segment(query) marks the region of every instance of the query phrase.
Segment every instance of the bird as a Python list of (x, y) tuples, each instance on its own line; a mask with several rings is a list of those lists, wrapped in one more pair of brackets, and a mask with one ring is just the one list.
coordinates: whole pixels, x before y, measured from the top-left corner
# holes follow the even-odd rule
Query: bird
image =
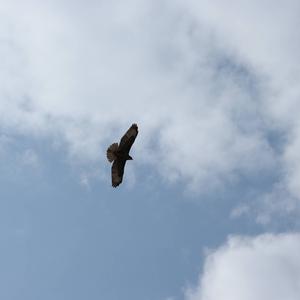
[(127, 160), (133, 160), (133, 158), (128, 154), (138, 134), (138, 126), (134, 122), (131, 126), (123, 136), (119, 143), (114, 143), (109, 146), (106, 153), (107, 158), (110, 163), (112, 163), (111, 172), (112, 183), (112, 187), (117, 187), (122, 183), (125, 165)]

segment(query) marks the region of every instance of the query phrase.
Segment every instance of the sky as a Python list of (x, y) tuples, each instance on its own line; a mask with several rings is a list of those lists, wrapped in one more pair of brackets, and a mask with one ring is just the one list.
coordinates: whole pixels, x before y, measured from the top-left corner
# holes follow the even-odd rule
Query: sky
[[(300, 45), (298, 29), (300, 25), (300, 2), (296, 0), (261, 1), (181, 0), (76, 1), (56, 0), (34, 1), (0, 0), (0, 298), (8, 300), (97, 300), (253, 300), (277, 299), (300, 300), (300, 121)], [(105, 154), (108, 145), (118, 141), (133, 122), (139, 125), (139, 134), (130, 153), (134, 160), (127, 163), (122, 185), (115, 189), (111, 187), (111, 168)]]

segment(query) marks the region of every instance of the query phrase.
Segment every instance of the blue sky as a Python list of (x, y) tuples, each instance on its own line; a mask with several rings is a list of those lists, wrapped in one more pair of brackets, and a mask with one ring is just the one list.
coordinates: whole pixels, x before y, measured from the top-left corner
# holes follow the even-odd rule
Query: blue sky
[[(1, 167), (1, 233), (2, 239), (1, 270), (1, 297), (11, 299), (68, 299), (97, 298), (115, 299), (126, 298), (161, 299), (170, 296), (182, 297), (181, 287), (194, 283), (203, 262), (203, 247), (215, 247), (226, 239), (228, 232), (254, 234), (260, 229), (246, 221), (227, 220), (233, 202), (229, 199), (204, 198), (198, 203), (182, 194), (181, 188), (165, 187), (155, 178), (151, 180), (151, 184), (142, 182), (129, 188), (112, 189), (108, 183), (94, 182), (88, 190), (80, 185), (76, 179), (76, 173), (65, 163), (63, 153), (49, 151), (49, 144), (23, 139), (18, 136), (16, 145), (11, 147), (6, 162), (12, 174), (9, 179), (7, 169)], [(38, 171), (31, 166), (13, 167), (15, 157), (27, 149), (29, 145), (34, 148), (43, 162)], [(147, 170), (141, 170), (141, 178), (148, 178)]]
[[(66, 1), (45, 1), (41, 4), (34, 0), (21, 4), (16, 1), (1, 1), (0, 8), (0, 211), (0, 298), (10, 300), (58, 299), (202, 300), (285, 299), (298, 300), (300, 289), (299, 223), (300, 131), (298, 116), (300, 93), (299, 43), (296, 29), (299, 24), (299, 1), (232, 1), (226, 4), (220, 1), (148, 1), (74, 2), (72, 6)], [(139, 124), (139, 133), (131, 153), (134, 160), (127, 163), (123, 184), (117, 190), (111, 187), (110, 166), (105, 157), (106, 146), (117, 141), (134, 121)]]

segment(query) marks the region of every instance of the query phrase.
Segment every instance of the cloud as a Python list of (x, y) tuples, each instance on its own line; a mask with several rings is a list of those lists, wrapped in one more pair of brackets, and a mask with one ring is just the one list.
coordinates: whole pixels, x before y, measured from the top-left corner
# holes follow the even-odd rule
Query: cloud
[(227, 243), (207, 256), (203, 272), (199, 280), (199, 284), (196, 288), (186, 291), (185, 300), (215, 300), (219, 299), (230, 300), (246, 300), (255, 299), (260, 300), (271, 299), (275, 300), (284, 299), (296, 300), (299, 299), (300, 287), (300, 255), (298, 250), (300, 246), (300, 234), (287, 233), (278, 235), (266, 234), (251, 238), (249, 237), (230, 237)]
[[(232, 1), (227, 5), (220, 1), (141, 1), (131, 0), (125, 4), (120, 0), (107, 3), (77, 1), (72, 7), (65, 1), (44, 1), (42, 5), (35, 1), (30, 1), (23, 5), (13, 1), (8, 1), (1, 6), (0, 54), (5, 63), (0, 72), (0, 124), (3, 132), (15, 131), (26, 135), (49, 136), (67, 147), (69, 155), (75, 161), (90, 164), (105, 160), (104, 153), (107, 145), (117, 139), (132, 122), (140, 123), (140, 133), (135, 150), (141, 164), (151, 165), (168, 182), (180, 180), (193, 190), (209, 190), (235, 183), (240, 175), (249, 176), (272, 173), (278, 168), (286, 169), (286, 183), (290, 191), (299, 195), (296, 183), (300, 172), (300, 167), (294, 164), (299, 149), (300, 131), (296, 125), (299, 89), (298, 46), (296, 31), (298, 19), (296, 1), (263, 2), (253, 1), (250, 5), (243, 1)], [(276, 149), (269, 135), (279, 136), (279, 132), (288, 138), (281, 152)]]
[(239, 57), (249, 68), (262, 76), (259, 81), (259, 85), (262, 85), (262, 105), (258, 108), (270, 131), (276, 132), (278, 145), (284, 140), (282, 149), (279, 155), (285, 175), (284, 181), (288, 188), (288, 192), (299, 198), (300, 192), (298, 183), (300, 179), (299, 157), (300, 149), (300, 128), (297, 113), (299, 109), (300, 90), (299, 86), (300, 76), (300, 67), (298, 63), (300, 59), (300, 45), (296, 29), (300, 25), (299, 12), (300, 6), (299, 1), (292, 0), (286, 1), (277, 1), (275, 5), (269, 0), (247, 2), (234, 0), (227, 3), (220, 1), (189, 1), (192, 14), (212, 28), (220, 41), (235, 53), (235, 57)]
[(40, 164), (40, 160), (37, 153), (32, 149), (26, 149), (22, 154), (20, 158), (20, 161), (23, 166), (27, 166), (33, 168), (38, 168)]

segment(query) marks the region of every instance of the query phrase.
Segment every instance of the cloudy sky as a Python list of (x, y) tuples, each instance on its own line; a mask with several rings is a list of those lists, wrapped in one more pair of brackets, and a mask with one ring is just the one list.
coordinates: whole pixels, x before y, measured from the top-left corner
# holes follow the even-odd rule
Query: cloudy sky
[[(97, 300), (250, 300), (281, 299), (298, 300), (300, 292), (300, 111), (300, 2), (296, 0), (230, 0), (156, 0), (68, 1), (0, 0), (0, 298), (8, 300)], [(117, 141), (134, 121), (139, 124), (139, 134), (131, 153), (134, 160), (127, 163), (123, 185), (116, 189), (111, 188), (110, 166), (105, 157), (106, 146)]]

